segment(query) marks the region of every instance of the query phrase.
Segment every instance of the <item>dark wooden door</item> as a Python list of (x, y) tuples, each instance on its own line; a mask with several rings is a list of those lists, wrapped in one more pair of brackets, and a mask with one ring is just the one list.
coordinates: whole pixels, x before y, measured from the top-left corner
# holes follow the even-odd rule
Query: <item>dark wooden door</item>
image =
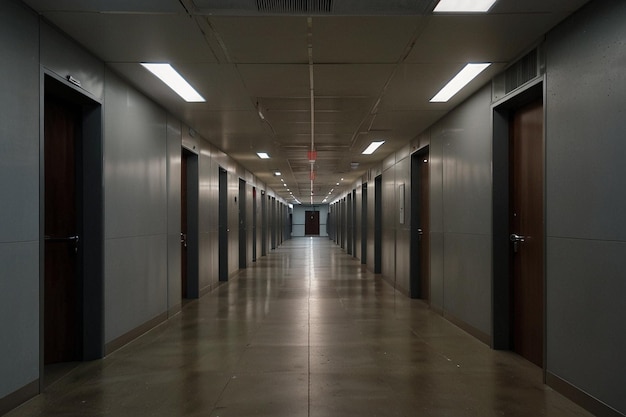
[(543, 366), (544, 324), (544, 209), (543, 194), (544, 172), (543, 137), (543, 105), (540, 99), (516, 111), (512, 116), (510, 134), (510, 168), (511, 188), (510, 202), (511, 212), (510, 221), (512, 260), (512, 265), (513, 347), (516, 352), (539, 366)]
[(80, 243), (78, 229), (77, 185), (76, 178), (77, 143), (80, 139), (82, 113), (80, 108), (51, 97), (46, 97), (44, 113), (45, 203), (44, 249), (45, 253), (44, 286), (44, 364), (75, 361), (80, 359), (79, 331), (80, 313), (79, 293), (80, 289), (77, 269)]
[(223, 168), (219, 166), (219, 188), (218, 217), (218, 242), (219, 240), (218, 250), (219, 254), (218, 267), (219, 281), (228, 281), (229, 261), (228, 255), (229, 251), (229, 240), (228, 236), (229, 232), (228, 223), (228, 172)]
[(319, 211), (305, 211), (305, 235), (319, 235), (320, 231), (320, 226)]
[(188, 241), (187, 243), (188, 232), (188, 157), (183, 149), (181, 160), (181, 295), (183, 299), (188, 298), (187, 288), (188, 270)]

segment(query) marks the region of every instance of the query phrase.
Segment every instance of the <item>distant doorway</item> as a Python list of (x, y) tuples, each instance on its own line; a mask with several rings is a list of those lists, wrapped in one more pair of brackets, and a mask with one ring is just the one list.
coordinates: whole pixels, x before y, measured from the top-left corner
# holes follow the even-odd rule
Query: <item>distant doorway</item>
[(382, 175), (380, 175), (375, 178), (374, 203), (374, 273), (382, 273)]
[(228, 281), (228, 259), (229, 243), (228, 212), (228, 172), (223, 168), (219, 166), (219, 190), (218, 225), (219, 243), (218, 247), (219, 255), (219, 281)]
[(367, 241), (368, 233), (367, 235), (368, 213), (368, 192), (367, 183), (364, 183), (362, 187), (362, 194), (361, 217), (361, 264), (367, 264)]
[(186, 299), (199, 298), (199, 248), (198, 209), (199, 190), (198, 181), (198, 155), (186, 149), (182, 149), (181, 162), (181, 298)]
[(320, 224), (319, 211), (305, 211), (305, 235), (310, 236), (319, 236), (320, 232)]
[(239, 223), (239, 268), (244, 270), (247, 266), (247, 220), (246, 187), (246, 181), (242, 179), (239, 179), (239, 197), (238, 201), (239, 217), (238, 221)]
[(426, 148), (413, 154), (411, 158), (411, 237), (410, 292), (411, 297), (428, 301), (430, 297), (430, 256), (429, 205), (429, 150)]
[(257, 223), (258, 225), (257, 218), (258, 214), (257, 201), (257, 188), (253, 186), (252, 191), (252, 212), (253, 210), (252, 217), (252, 261), (256, 263), (257, 257)]

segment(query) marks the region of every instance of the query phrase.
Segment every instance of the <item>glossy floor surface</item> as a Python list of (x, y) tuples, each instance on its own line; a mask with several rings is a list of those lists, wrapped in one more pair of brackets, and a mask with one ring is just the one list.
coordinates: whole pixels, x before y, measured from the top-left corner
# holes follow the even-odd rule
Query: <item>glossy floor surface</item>
[(227, 284), (198, 300), (186, 304), (181, 313), (103, 360), (81, 364), (47, 388), (45, 392), (12, 412), (8, 416), (218, 416), (316, 417), (379, 416), (586, 416), (590, 415), (543, 384), (540, 369), (512, 353), (493, 350), (433, 312), (421, 301), (407, 299), (362, 266), (326, 238), (297, 238), (289, 241), (239, 274)]

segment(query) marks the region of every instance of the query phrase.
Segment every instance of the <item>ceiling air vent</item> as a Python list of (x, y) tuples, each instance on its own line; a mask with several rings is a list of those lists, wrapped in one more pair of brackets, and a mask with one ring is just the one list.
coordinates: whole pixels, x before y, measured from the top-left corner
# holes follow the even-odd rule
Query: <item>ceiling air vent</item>
[(275, 14), (329, 14), (333, 12), (333, 4), (334, 0), (256, 0), (258, 10), (260, 13)]
[(493, 81), (493, 100), (495, 101), (507, 95), (520, 87), (542, 75), (545, 71), (541, 51), (541, 47), (534, 49), (510, 66), (502, 73), (495, 77)]

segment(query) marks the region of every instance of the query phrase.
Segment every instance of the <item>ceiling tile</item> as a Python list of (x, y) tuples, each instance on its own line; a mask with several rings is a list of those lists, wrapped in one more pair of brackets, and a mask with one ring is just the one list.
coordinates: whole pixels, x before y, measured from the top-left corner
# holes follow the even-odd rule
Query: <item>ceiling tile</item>
[(314, 18), (312, 27), (313, 63), (396, 63), (402, 58), (406, 49), (409, 45), (415, 32), (423, 19), (419, 17), (377, 17), (320, 17)]
[(291, 63), (308, 64), (307, 33), (307, 20), (303, 17), (207, 17), (216, 34), (222, 41), (228, 55), (233, 63)]
[(106, 62), (199, 62), (214, 63), (218, 61), (205, 40), (203, 35), (196, 25), (192, 23), (187, 15), (141, 14), (114, 14), (49, 12), (44, 14), (44, 16), (90, 50), (97, 56)]

